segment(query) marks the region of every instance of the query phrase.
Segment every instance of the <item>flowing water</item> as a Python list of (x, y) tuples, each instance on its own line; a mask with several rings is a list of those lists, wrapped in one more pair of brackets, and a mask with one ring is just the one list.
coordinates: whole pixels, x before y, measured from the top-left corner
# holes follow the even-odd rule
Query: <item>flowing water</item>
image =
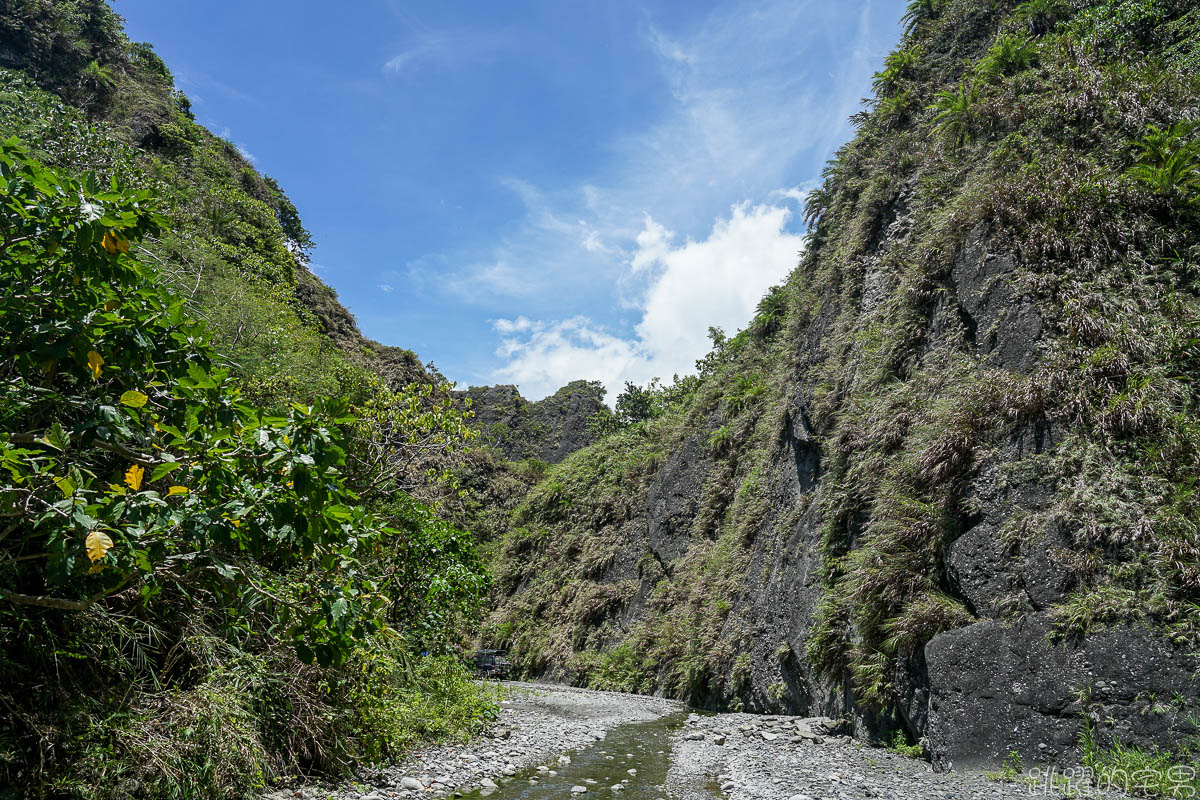
[[(478, 790), (465, 796), (471, 800), (559, 800), (575, 797), (585, 800), (590, 797), (617, 798), (621, 800), (654, 800), (667, 797), (664, 785), (670, 764), (671, 734), (686, 720), (688, 712), (681, 711), (653, 721), (627, 724), (611, 729), (604, 740), (569, 754), (570, 764), (560, 764), (557, 756), (552, 756), (539, 768), (531, 767), (506, 780), (499, 788)], [(570, 792), (575, 785), (588, 788), (587, 794), (574, 795)], [(611, 787), (620, 783), (624, 788), (615, 792)]]

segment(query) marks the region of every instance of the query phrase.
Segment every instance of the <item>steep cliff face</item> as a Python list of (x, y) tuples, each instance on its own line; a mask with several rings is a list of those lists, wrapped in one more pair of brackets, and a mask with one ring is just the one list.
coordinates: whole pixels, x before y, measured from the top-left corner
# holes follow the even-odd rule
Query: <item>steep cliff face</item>
[(1183, 0), (1024, 3), (948, 1), (913, 5), (909, 32), (877, 78), (877, 95), (808, 204), (809, 247), (785, 285), (771, 294), (747, 329), (712, 353), (694, 392), (670, 413), (605, 438), (554, 467), (511, 514), (497, 556), (498, 588), (492, 635), (508, 645), (524, 670), (597, 686), (670, 693), (715, 706), (852, 715), (862, 736), (904, 731), (944, 767), (996, 762), (1015, 749), (1029, 762), (1074, 762), (1085, 719), (1102, 740), (1176, 746), (1196, 734), (1200, 571), (1194, 468), (1200, 449), (1197, 387), (1200, 252), (1198, 152), (1200, 12)]
[(513, 385), (476, 387), (457, 393), (460, 398), (470, 399), (476, 423), (483, 435), (484, 441), (511, 460), (536, 459), (550, 463), (558, 463), (570, 454), (590, 444), (595, 438), (588, 424), (592, 417), (603, 410), (604, 389), (598, 383), (580, 380), (568, 384), (549, 397), (533, 402), (525, 400)]

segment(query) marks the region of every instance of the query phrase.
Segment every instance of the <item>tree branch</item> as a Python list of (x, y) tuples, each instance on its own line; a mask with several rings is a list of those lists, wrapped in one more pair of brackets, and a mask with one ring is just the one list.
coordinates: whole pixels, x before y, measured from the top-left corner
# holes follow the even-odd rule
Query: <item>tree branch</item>
[[(121, 456), (142, 466), (152, 467), (163, 463), (149, 456), (138, 453), (118, 442), (109, 442), (99, 439), (95, 439), (90, 443), (99, 449)], [(25, 433), (13, 433), (8, 435), (12, 442), (19, 444), (45, 444), (37, 435)]]

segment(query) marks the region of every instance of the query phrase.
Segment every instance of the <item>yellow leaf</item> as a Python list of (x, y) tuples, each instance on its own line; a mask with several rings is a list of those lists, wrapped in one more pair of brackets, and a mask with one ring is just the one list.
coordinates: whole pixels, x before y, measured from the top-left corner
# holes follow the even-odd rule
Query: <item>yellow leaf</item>
[(168, 491), (168, 496), (172, 496), (188, 494), (190, 491), (187, 487), (179, 486), (171, 486)]
[(138, 465), (132, 465), (125, 474), (125, 483), (135, 491), (140, 490), (144, 475), (145, 469)]
[(102, 245), (107, 252), (112, 255), (119, 253), (128, 253), (130, 245), (127, 239), (119, 232), (110, 230), (106, 232), (102, 240)]
[(114, 310), (120, 306), (120, 302), (116, 300), (110, 300), (105, 303), (103, 307), (105, 311), (110, 311)]
[(53, 480), (65, 497), (69, 497), (73, 495), (76, 488), (73, 482), (69, 478), (63, 477), (57, 477)]
[(101, 572), (105, 569), (105, 565), (101, 563), (93, 563), (88, 570), (88, 574), (92, 574)]
[(130, 407), (139, 409), (145, 406), (149, 400), (148, 396), (141, 392), (134, 390), (124, 392), (120, 399), (121, 403)]
[(97, 530), (93, 530), (88, 533), (85, 542), (86, 549), (89, 559), (94, 563), (99, 561), (104, 558), (106, 553), (113, 547), (113, 542), (109, 536)]
[(88, 365), (93, 374), (95, 380), (101, 376), (102, 368), (105, 362), (102, 356), (97, 352), (93, 350), (88, 352)]

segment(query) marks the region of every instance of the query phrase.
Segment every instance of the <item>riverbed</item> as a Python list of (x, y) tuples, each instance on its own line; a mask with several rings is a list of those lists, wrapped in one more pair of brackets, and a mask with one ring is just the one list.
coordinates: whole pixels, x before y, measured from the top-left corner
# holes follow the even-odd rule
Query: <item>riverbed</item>
[(484, 736), (467, 745), (429, 747), (388, 768), (364, 771), (355, 783), (333, 790), (308, 787), (271, 793), (266, 800), (413, 800), (436, 797), (460, 797), (470, 800), (585, 800), (598, 797), (608, 800), (958, 800), (1006, 800), (1061, 796), (1051, 787), (993, 780), (981, 772), (935, 773), (926, 762), (851, 740), (834, 720), (741, 714), (698, 714), (675, 702), (659, 698), (532, 684), (508, 683), (499, 719)]

